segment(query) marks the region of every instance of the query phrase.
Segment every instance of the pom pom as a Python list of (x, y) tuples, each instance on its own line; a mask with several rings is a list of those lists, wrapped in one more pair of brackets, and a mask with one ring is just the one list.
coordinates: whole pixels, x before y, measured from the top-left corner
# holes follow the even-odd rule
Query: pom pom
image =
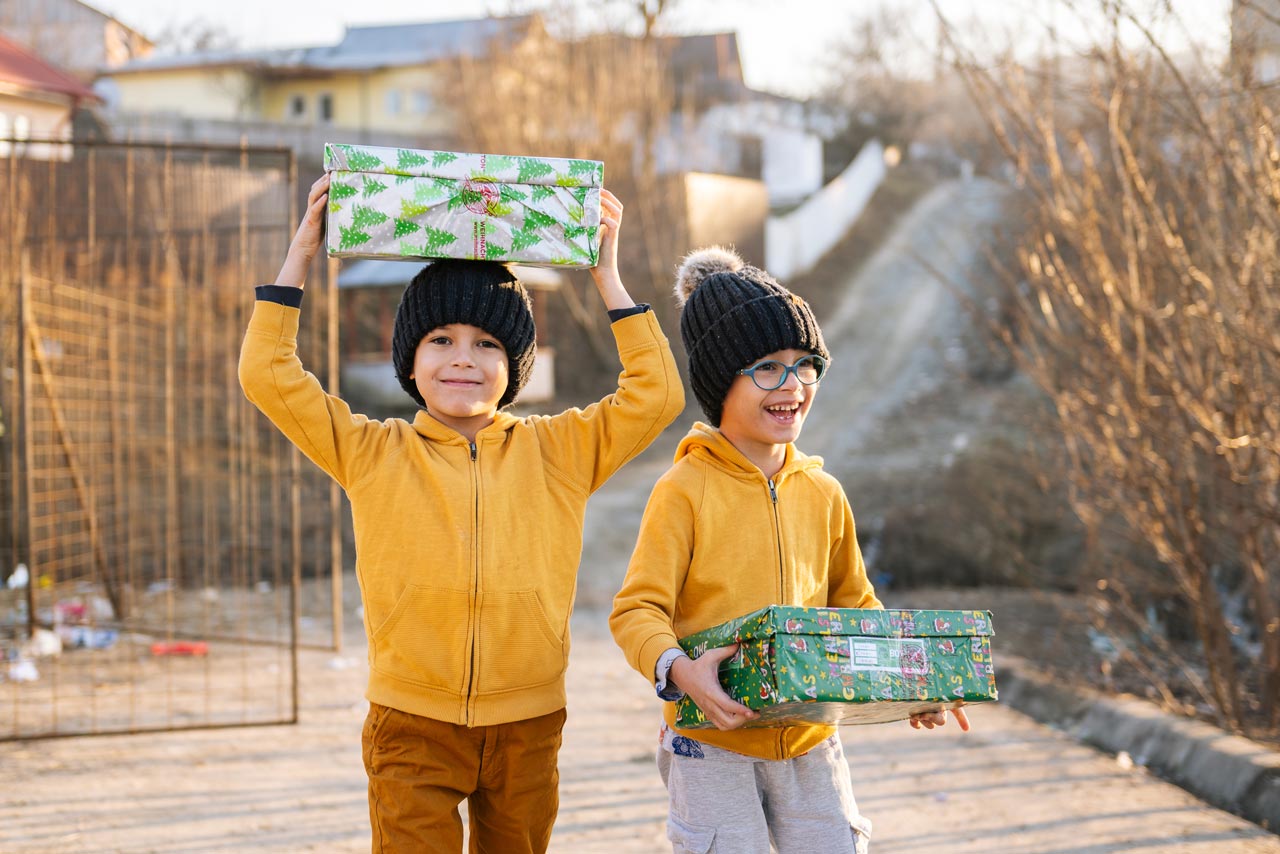
[(706, 279), (714, 274), (741, 270), (746, 265), (733, 249), (719, 246), (711, 246), (693, 252), (686, 256), (678, 268), (674, 290), (678, 306), (682, 308), (695, 289)]

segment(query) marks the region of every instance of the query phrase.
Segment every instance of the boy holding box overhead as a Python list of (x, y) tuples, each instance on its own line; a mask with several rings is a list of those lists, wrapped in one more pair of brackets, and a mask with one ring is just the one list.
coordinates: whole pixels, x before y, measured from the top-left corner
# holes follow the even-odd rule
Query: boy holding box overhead
[(505, 265), (442, 259), (418, 272), (404, 293), (396, 318), (392, 357), (399, 382), (421, 408), (413, 420), (370, 421), (324, 390), (295, 354), (302, 286), (319, 246), (330, 181), (327, 174), (312, 185), (307, 210), (274, 285), (260, 287), (241, 355), (240, 379), (246, 394), (304, 454), (342, 485), (351, 501), (370, 662), (369, 711), (362, 734), (374, 851), (459, 852), (464, 838), (457, 804), (467, 799), (473, 851), (545, 852), (558, 808), (557, 756), (565, 717), (565, 669), (586, 499), (613, 473), (644, 449), (683, 408), (683, 391), (669, 347), (648, 306), (633, 303), (619, 278), (616, 261), (622, 205), (602, 191), (602, 241), (593, 277), (612, 319), (623, 368), (616, 391), (585, 410), (519, 418), (502, 410), (515, 400), (533, 365), (535, 335), (529, 297)]
[[(817, 725), (738, 729), (758, 715), (732, 699), (718, 682), (719, 665), (737, 651), (737, 645), (710, 650), (694, 661), (681, 650), (676, 640), (769, 605), (844, 608), (882, 608), (868, 579), (857, 540), (850, 506), (838, 480), (823, 471), (821, 458), (806, 456), (794, 447), (831, 358), (808, 303), (729, 251), (715, 247), (690, 254), (678, 271), (676, 291), (693, 390), (710, 424), (696, 424), (677, 450), (674, 466), (657, 482), (646, 507), (638, 542), (610, 619), (612, 632), (630, 664), (654, 682), (659, 697), (672, 702), (688, 694), (718, 729), (683, 732), (675, 728), (675, 703), (667, 702), (657, 761), (671, 800), (667, 832), (675, 851), (769, 853), (771, 839), (779, 854), (866, 852), (871, 825), (858, 811), (836, 728)], [(912, 726), (932, 728), (946, 722), (941, 712), (912, 716)], [(969, 727), (963, 711), (955, 711), (963, 730)]]

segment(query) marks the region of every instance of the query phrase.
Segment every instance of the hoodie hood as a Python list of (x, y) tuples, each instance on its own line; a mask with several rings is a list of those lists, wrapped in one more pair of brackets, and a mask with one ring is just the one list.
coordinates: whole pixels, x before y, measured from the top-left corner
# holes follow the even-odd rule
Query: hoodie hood
[[(436, 419), (426, 409), (420, 409), (414, 414), (413, 427), (418, 434), (429, 440), (447, 444), (469, 444), (465, 438), (455, 430)], [(520, 423), (521, 419), (500, 409), (495, 415), (493, 423), (481, 429), (476, 436), (477, 441), (481, 441), (487, 436), (504, 433)]]
[[(686, 436), (681, 440), (674, 457), (674, 462), (678, 462), (688, 455), (705, 461), (733, 475), (749, 478), (763, 477), (763, 472), (726, 438), (719, 429), (703, 422), (696, 422)], [(795, 448), (794, 443), (787, 443), (784, 466), (775, 477), (775, 481), (797, 472), (822, 468), (823, 458), (816, 456), (809, 456)]]

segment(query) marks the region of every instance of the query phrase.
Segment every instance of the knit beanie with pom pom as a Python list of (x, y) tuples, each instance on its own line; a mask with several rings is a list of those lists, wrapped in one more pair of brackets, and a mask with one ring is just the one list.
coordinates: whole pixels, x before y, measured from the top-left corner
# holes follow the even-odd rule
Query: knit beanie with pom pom
[(425, 403), (411, 375), (418, 346), (425, 335), (435, 328), (457, 323), (478, 327), (499, 340), (505, 349), (508, 361), (508, 385), (497, 406), (501, 408), (513, 402), (530, 377), (536, 353), (536, 333), (530, 297), (517, 277), (504, 264), (484, 261), (441, 259), (426, 265), (412, 280), (404, 292), (397, 310), (392, 341), (392, 359), (397, 378), (406, 392), (422, 407)]
[(725, 398), (738, 370), (746, 368), (774, 351), (793, 349), (808, 351), (829, 359), (829, 354), (810, 306), (800, 296), (793, 294), (764, 271), (745, 264), (733, 250), (717, 246), (698, 250), (687, 256), (678, 269), (675, 287), (676, 300), (681, 308), (680, 332), (688, 357), (693, 392), (710, 423), (718, 428)]

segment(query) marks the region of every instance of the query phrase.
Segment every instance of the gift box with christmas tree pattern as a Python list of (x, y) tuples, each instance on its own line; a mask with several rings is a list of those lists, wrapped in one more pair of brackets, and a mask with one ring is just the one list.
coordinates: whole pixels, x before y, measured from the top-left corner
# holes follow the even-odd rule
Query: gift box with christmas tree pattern
[(600, 199), (604, 165), (598, 161), (459, 153), (327, 143), (325, 147), (325, 170), (331, 173), (327, 227), (327, 246), (330, 256), (349, 258), (416, 259), (439, 258), (483, 259), (541, 266), (590, 267), (596, 264), (599, 249)]
[[(680, 645), (693, 659), (716, 647), (740, 644), (738, 652), (720, 666), (720, 682), (732, 698), (760, 714), (746, 726), (782, 726), (799, 723), (854, 724), (902, 720), (917, 712), (934, 711), (997, 698), (990, 643), (993, 632), (990, 611), (841, 609), (770, 606), (682, 639)], [(677, 727), (689, 729), (714, 727), (692, 700), (686, 697), (677, 704)]]

